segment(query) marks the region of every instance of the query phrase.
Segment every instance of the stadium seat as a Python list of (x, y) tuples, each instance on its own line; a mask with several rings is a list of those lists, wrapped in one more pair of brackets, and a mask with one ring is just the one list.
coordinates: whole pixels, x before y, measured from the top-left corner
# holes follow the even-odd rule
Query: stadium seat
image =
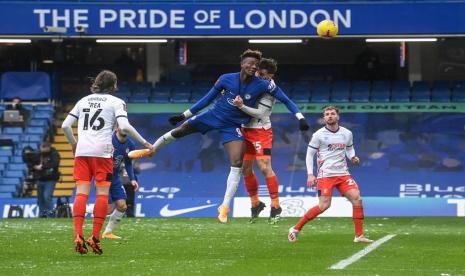
[(454, 90), (452, 93), (451, 101), (452, 100), (454, 102), (465, 102), (465, 90)]
[(410, 96), (408, 92), (401, 92), (397, 91), (395, 92), (393, 91), (391, 95), (391, 102), (409, 102), (410, 100)]
[(28, 134), (21, 136), (21, 142), (23, 142), (30, 143), (28, 142), (40, 143), (44, 140), (43, 139), (42, 135)]
[(136, 95), (129, 97), (128, 102), (135, 103), (147, 103), (149, 102), (149, 98), (148, 94), (146, 95)]
[(188, 103), (190, 99), (191, 94), (190, 93), (174, 92), (171, 97), (170, 101), (174, 103)]
[(412, 87), (411, 97), (411, 101), (416, 102), (428, 102), (431, 100), (429, 83), (425, 81), (414, 81)]
[(15, 178), (3, 177), (2, 180), (2, 185), (14, 185), (19, 186), (19, 185), (21, 182), (20, 178)]
[(308, 103), (310, 98), (310, 92), (308, 87), (296, 87), (295, 89), (294, 87), (292, 94), (291, 93), (291, 98), (294, 102), (303, 103)]
[(48, 120), (44, 119), (31, 119), (28, 124), (28, 126), (43, 127), (48, 127)]
[(450, 82), (448, 81), (435, 81), (433, 85), (432, 91), (431, 94), (431, 100), (434, 102), (450, 102), (451, 98), (451, 93)]
[(128, 90), (126, 90), (122, 91), (118, 90), (115, 95), (116, 97), (121, 98), (125, 97), (128, 98), (131, 96), (131, 92)]
[(45, 129), (41, 127), (29, 127), (27, 128), (26, 129), (26, 133), (29, 134), (35, 134), (44, 135), (45, 131)]
[(15, 193), (17, 189), (18, 188), (14, 185), (0, 185), (0, 193)]
[(154, 94), (149, 98), (149, 102), (154, 103), (168, 103), (170, 99), (170, 93), (165, 93), (159, 92)]
[(22, 171), (12, 170), (6, 170), (4, 174), (5, 177), (16, 178), (23, 178), (25, 175), (26, 174)]
[(315, 83), (314, 81), (313, 89), (311, 95), (311, 102), (318, 103), (325, 103), (329, 102), (329, 98), (331, 93), (331, 87), (329, 83), (324, 81), (316, 81)]
[(12, 197), (12, 193), (8, 193), (10, 192), (6, 193), (0, 192), (0, 198), (11, 198)]
[(3, 129), (3, 133), (6, 134), (22, 134), (23, 132), (23, 131), (22, 127), (4, 127)]
[(2, 170), (3, 172), (6, 168), (6, 163), (0, 163), (0, 175), (2, 174)]
[(27, 168), (26, 164), (22, 163), (11, 163), (9, 164), (8, 165), (8, 170), (15, 171), (26, 171), (27, 169)]
[(4, 163), (6, 164), (10, 162), (10, 157), (8, 156), (0, 156), (0, 163)]
[(13, 155), (12, 152), (12, 150), (10, 149), (0, 149), (0, 156), (8, 156), (8, 157)]
[(48, 105), (49, 104), (45, 105), (36, 105), (34, 108), (34, 110), (40, 111), (38, 110), (47, 111), (54, 111), (54, 107), (52, 105)]
[[(14, 163), (19, 163), (23, 162), (23, 160), (22, 156), (13, 156), (11, 162)], [(34, 150), (37, 150), (37, 148), (34, 148)]]

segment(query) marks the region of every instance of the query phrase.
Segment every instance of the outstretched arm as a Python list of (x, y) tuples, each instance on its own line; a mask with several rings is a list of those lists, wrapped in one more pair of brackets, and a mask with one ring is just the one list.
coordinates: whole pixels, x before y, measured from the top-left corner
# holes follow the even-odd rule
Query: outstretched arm
[(259, 99), (257, 108), (254, 108), (244, 105), (242, 98), (238, 95), (234, 100), (233, 103), (240, 109), (245, 113), (250, 116), (256, 118), (261, 118), (265, 115), (267, 111), (271, 110), (272, 107), (266, 104), (261, 102), (261, 99)]
[(278, 87), (276, 87), (272, 93), (273, 97), (274, 96), (283, 103), (285, 104), (288, 109), (289, 110), (294, 114), (299, 121), (299, 128), (300, 130), (305, 131), (309, 129), (309, 126), (305, 119), (305, 118), (293, 101), (291, 101), (283, 91)]
[(221, 81), (221, 76), (220, 78), (204, 97), (203, 97), (196, 103), (190, 108), (179, 115), (175, 115), (169, 118), (169, 121), (173, 126), (180, 122), (184, 121), (185, 119), (189, 118), (209, 105), (209, 104), (215, 100), (218, 95), (222, 90)]

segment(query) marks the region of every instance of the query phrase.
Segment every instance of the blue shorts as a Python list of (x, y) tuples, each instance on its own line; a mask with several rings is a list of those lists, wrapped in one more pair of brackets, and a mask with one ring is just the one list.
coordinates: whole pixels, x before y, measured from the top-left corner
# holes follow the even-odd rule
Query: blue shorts
[(109, 193), (108, 202), (110, 204), (118, 200), (124, 199), (125, 201), (127, 198), (127, 196), (123, 185), (119, 177), (117, 175), (113, 180), (111, 184)]
[(213, 115), (211, 111), (207, 111), (195, 116), (188, 120), (188, 124), (196, 129), (203, 134), (204, 134), (211, 130), (218, 130), (221, 135), (221, 143), (224, 144), (228, 142), (235, 141), (243, 141), (243, 135), (240, 129), (240, 126), (232, 123), (228, 123), (221, 120), (217, 117)]

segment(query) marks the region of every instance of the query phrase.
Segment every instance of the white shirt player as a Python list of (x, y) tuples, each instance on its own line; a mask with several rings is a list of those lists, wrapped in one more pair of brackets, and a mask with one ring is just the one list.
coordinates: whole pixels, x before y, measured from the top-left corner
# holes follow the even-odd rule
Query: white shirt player
[(313, 175), (313, 158), (316, 151), (317, 153), (317, 159), (318, 169), (317, 178), (350, 175), (347, 164), (346, 157), (350, 159), (355, 156), (355, 151), (353, 145), (353, 136), (351, 131), (346, 128), (339, 126), (338, 130), (334, 132), (325, 127), (320, 129), (314, 133), (311, 140), (308, 145), (306, 162), (307, 164), (307, 173)]
[[(257, 100), (257, 110), (261, 112), (255, 115), (259, 117), (252, 117), (249, 123), (243, 126), (245, 128), (256, 128), (271, 129), (271, 122), (270, 118), (274, 104), (276, 103), (276, 98), (269, 94), (265, 94)], [(243, 106), (242, 110), (251, 116), (250, 111), (251, 110), (247, 110), (248, 106)]]
[(113, 154), (112, 135), (116, 121), (118, 117), (127, 117), (127, 112), (125, 102), (118, 98), (109, 94), (100, 94), (96, 93), (87, 96), (78, 101), (74, 108), (70, 111), (69, 115), (75, 117), (78, 121), (78, 141), (75, 156), (91, 156), (96, 157), (111, 158)]

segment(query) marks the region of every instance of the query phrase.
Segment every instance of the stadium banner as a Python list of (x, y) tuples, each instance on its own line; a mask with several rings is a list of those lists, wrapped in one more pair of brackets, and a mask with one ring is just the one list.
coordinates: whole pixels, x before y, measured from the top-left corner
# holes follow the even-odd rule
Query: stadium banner
[[(361, 113), (383, 113), (406, 112), (439, 112), (443, 113), (448, 112), (465, 113), (465, 103), (443, 103), (439, 102), (419, 103), (411, 102), (409, 103), (323, 103), (297, 103), (299, 109), (305, 113), (321, 113), (324, 107), (331, 105), (338, 107), (342, 112)], [(128, 113), (180, 113), (190, 108), (193, 104), (177, 103), (128, 103)], [(284, 104), (278, 103), (273, 108), (273, 113), (288, 113), (289, 111)]]
[[(406, 198), (384, 197), (363, 197), (365, 216), (370, 217), (415, 216), (450, 216), (465, 217), (465, 199), (447, 198)], [(153, 198), (137, 199), (135, 217), (152, 218), (191, 217), (208, 217), (213, 218), (217, 216), (217, 207), (222, 203), (222, 198), (213, 198), (198, 197), (194, 198), (160, 199)], [(37, 218), (39, 211), (35, 199), (0, 199), (0, 206), (1, 218)], [(282, 217), (301, 217), (312, 207), (318, 203), (318, 198), (313, 196), (281, 197)], [(319, 217), (352, 217), (352, 204), (342, 197), (334, 197), (330, 208)], [(246, 197), (236, 197), (231, 208), (231, 217), (250, 217), (250, 199)], [(267, 206), (259, 217), (268, 217), (270, 210), (270, 201), (267, 197), (263, 199)], [(86, 208), (87, 217), (92, 217), (93, 203), (92, 198)]]
[[(63, 2), (22, 2), (18, 3), (6, 2), (0, 3), (0, 35), (51, 35), (56, 34), (64, 36), (161, 36), (165, 37), (226, 36), (300, 36), (305, 37), (314, 36), (317, 23), (324, 19), (332, 19), (338, 24), (340, 36), (396, 35), (429, 35), (434, 34), (453, 35), (465, 33), (465, 26), (462, 22), (462, 18), (465, 13), (465, 2), (447, 1), (368, 2), (321, 3), (317, 2), (306, 3), (252, 2), (234, 2), (222, 4), (208, 3), (109, 3), (109, 1), (69, 3)], [(45, 31), (44, 27), (52, 27)], [(55, 27), (67, 28), (59, 30)]]

